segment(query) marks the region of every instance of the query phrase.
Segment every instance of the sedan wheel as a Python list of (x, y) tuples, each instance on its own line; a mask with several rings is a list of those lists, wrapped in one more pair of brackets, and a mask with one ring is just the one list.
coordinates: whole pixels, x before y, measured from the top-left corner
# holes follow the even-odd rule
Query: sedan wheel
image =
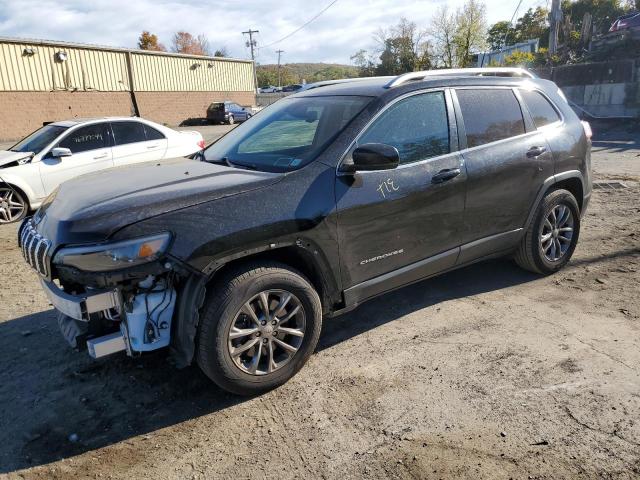
[(25, 200), (20, 193), (15, 190), (8, 187), (0, 187), (0, 224), (5, 224), (18, 221), (25, 217), (27, 212), (27, 205)]

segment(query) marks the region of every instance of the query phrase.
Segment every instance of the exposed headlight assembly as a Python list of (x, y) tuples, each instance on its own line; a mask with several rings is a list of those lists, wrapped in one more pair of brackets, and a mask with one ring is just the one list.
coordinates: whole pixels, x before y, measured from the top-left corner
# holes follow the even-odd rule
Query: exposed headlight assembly
[(53, 264), (71, 266), (86, 271), (96, 272), (117, 270), (131, 267), (155, 261), (165, 253), (169, 245), (171, 238), (170, 233), (165, 232), (157, 235), (116, 242), (97, 245), (64, 248), (57, 252), (53, 260)]

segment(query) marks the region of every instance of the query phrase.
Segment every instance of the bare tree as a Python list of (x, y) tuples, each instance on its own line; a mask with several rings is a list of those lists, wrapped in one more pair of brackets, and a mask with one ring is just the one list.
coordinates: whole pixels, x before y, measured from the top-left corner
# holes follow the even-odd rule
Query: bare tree
[(456, 62), (456, 46), (455, 39), (458, 28), (455, 14), (451, 13), (445, 4), (437, 9), (431, 21), (430, 27), (428, 31), (433, 40), (435, 57), (438, 64), (446, 68), (452, 68)]

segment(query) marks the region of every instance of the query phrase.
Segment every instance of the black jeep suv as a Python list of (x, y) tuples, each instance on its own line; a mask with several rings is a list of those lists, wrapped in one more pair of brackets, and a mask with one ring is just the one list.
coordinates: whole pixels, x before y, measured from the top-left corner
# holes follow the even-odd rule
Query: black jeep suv
[(591, 194), (589, 125), (579, 121), (554, 83), (514, 72), (484, 70), (471, 73), (416, 72), (391, 79), (377, 78), (328, 85), (283, 98), (209, 146), (199, 159), (178, 159), (141, 164), (84, 176), (63, 184), (19, 230), (19, 241), (27, 261), (40, 273), (44, 290), (59, 313), (59, 324), (68, 342), (97, 358), (120, 350), (135, 355), (169, 345), (179, 367), (195, 362), (219, 386), (242, 395), (261, 392), (284, 383), (302, 367), (316, 347), (323, 317), (342, 313), (375, 296), (434, 275), (491, 257), (511, 255), (522, 268), (549, 275), (567, 264), (578, 242), (581, 218)]

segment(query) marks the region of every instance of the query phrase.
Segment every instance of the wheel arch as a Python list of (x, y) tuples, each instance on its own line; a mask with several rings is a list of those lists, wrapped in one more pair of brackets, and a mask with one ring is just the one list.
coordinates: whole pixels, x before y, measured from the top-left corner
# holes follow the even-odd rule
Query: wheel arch
[(199, 324), (200, 311), (203, 305), (207, 290), (213, 286), (215, 282), (231, 270), (245, 266), (252, 265), (277, 262), (296, 270), (306, 277), (319, 294), (321, 301), (323, 314), (329, 313), (336, 309), (341, 299), (341, 293), (334, 279), (329, 275), (323, 273), (328, 266), (323, 266), (319, 256), (312, 246), (303, 242), (297, 242), (296, 244), (252, 253), (236, 258), (231, 258), (227, 261), (217, 261), (217, 267), (206, 274), (191, 274), (182, 285), (178, 294), (175, 317), (172, 327), (171, 350), (178, 367), (185, 367), (193, 362)]
[(27, 204), (27, 210), (31, 212), (33, 202), (32, 198), (26, 189), (18, 184), (18, 182), (12, 182), (11, 180), (7, 180), (0, 174), (0, 186), (6, 186), (11, 189), (15, 190), (23, 197)]
[(532, 221), (539, 206), (543, 198), (552, 191), (562, 188), (568, 190), (575, 197), (581, 211), (584, 203), (584, 181), (582, 173), (577, 170), (572, 170), (557, 174), (547, 178), (540, 189), (537, 197), (528, 214), (524, 228), (526, 230)]

